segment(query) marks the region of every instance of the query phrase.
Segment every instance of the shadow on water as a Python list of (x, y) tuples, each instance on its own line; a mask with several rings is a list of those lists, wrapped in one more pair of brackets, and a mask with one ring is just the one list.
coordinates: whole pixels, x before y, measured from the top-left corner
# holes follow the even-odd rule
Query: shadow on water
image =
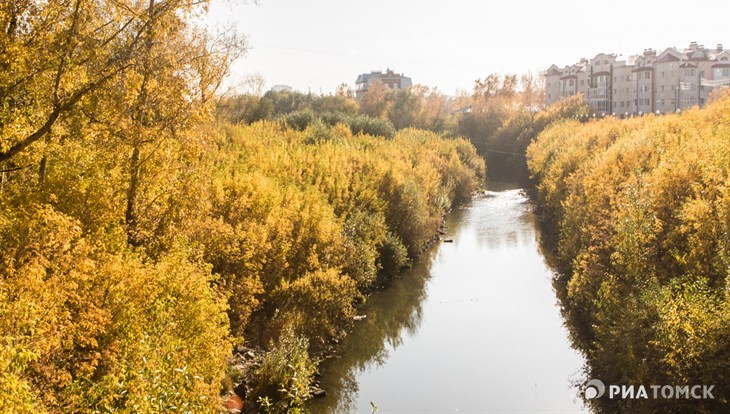
[[(328, 393), (326, 397), (313, 400), (308, 407), (312, 413), (340, 413), (353, 412), (358, 392), (357, 374), (372, 367), (383, 366), (387, 361), (390, 353), (402, 345), (404, 335), (413, 336), (423, 321), (423, 303), (426, 296), (426, 285), (431, 276), (430, 270), (440, 245), (436, 244), (423, 253), (414, 263), (412, 267), (391, 281), (385, 289), (374, 293), (358, 313), (367, 317), (357, 322), (353, 330), (340, 344), (336, 357), (323, 363), (321, 384)], [(446, 228), (453, 232), (457, 231), (462, 224), (463, 207), (456, 207), (446, 218)]]
[[(535, 227), (537, 231), (540, 251), (546, 262), (554, 271), (552, 285), (571, 345), (585, 357), (581, 375), (572, 381), (576, 390), (583, 390), (586, 382), (592, 379), (598, 379), (604, 382), (607, 387), (612, 384), (639, 387), (643, 384), (650, 396), (653, 391), (649, 388), (653, 384), (673, 385), (670, 379), (662, 383), (661, 378), (664, 367), (658, 364), (652, 366), (650, 361), (643, 359), (644, 376), (655, 378), (646, 382), (627, 380), (627, 373), (635, 369), (622, 352), (609, 352), (604, 350), (615, 344), (632, 344), (632, 352), (640, 353), (650, 346), (643, 337), (633, 338), (630, 332), (621, 331), (617, 328), (609, 335), (604, 335), (600, 340), (593, 331), (594, 327), (589, 311), (581, 307), (580, 300), (569, 296), (570, 266), (558, 259), (558, 237), (554, 223), (546, 223), (544, 219), (536, 218)], [(608, 389), (602, 398), (586, 399), (582, 392), (578, 391), (577, 395), (583, 400), (585, 405), (593, 414), (685, 414), (730, 413), (730, 408), (721, 399), (657, 398), (653, 396), (642, 398), (608, 398)], [(680, 387), (688, 384), (673, 384)], [(599, 341), (615, 341), (607, 343)]]

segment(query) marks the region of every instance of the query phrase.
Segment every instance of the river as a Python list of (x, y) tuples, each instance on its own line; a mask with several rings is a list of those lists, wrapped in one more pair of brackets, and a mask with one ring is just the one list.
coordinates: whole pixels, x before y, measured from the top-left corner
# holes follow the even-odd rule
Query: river
[(490, 184), (490, 192), (456, 209), (446, 217), (447, 232), (442, 239), (453, 239), (451, 243), (441, 242), (420, 258), (413, 267), (383, 290), (371, 296), (360, 312), (367, 317), (357, 322), (352, 333), (340, 344), (338, 356), (323, 363), (320, 382), (329, 395), (311, 401), (308, 407), (313, 414), (370, 414), (374, 403), (380, 413), (586, 413), (574, 383), (579, 380), (584, 362), (580, 354), (571, 347), (552, 284), (553, 273), (540, 252), (538, 234), (531, 203), (524, 190), (505, 184)]

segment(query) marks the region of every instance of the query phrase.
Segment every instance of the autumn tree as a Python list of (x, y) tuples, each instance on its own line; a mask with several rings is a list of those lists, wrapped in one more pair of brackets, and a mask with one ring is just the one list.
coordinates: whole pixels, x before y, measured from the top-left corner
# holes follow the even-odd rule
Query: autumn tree
[[(9, 160), (40, 139), (48, 135), (56, 122), (78, 108), (84, 100), (109, 84), (111, 80), (128, 70), (143, 51), (143, 35), (149, 28), (150, 21), (142, 15), (136, 2), (103, 2), (88, 0), (57, 2), (9, 1), (0, 5), (0, 26), (4, 34), (0, 39), (1, 73), (0, 86), (2, 142), (0, 142), (0, 162)], [(16, 165), (29, 160), (27, 155), (23, 161), (17, 160)]]
[(242, 38), (224, 35), (214, 37), (190, 23), (189, 19), (204, 11), (205, 3), (192, 4), (187, 1), (168, 1), (150, 0), (146, 3), (136, 3), (136, 14), (140, 16), (139, 30), (140, 48), (133, 65), (110, 83), (110, 87), (102, 89), (85, 113), (100, 133), (109, 137), (108, 142), (115, 151), (128, 153), (125, 218), (129, 243), (134, 246), (140, 245), (162, 231), (174, 214), (177, 192), (172, 180), (159, 178), (179, 171), (176, 163), (186, 156), (195, 156), (195, 148), (199, 143), (199, 137), (191, 133), (192, 129), (207, 118), (213, 108), (214, 94), (230, 64), (246, 48)]
[(378, 80), (376, 80), (369, 84), (368, 89), (359, 100), (360, 112), (366, 115), (376, 118), (386, 118), (389, 108), (389, 102), (388, 97), (390, 89)]
[(351, 86), (345, 83), (341, 83), (337, 88), (335, 95), (351, 99), (355, 99), (355, 93)]
[[(141, 195), (145, 190), (142, 180), (151, 157), (170, 140), (180, 140), (195, 122), (205, 116), (214, 93), (232, 60), (244, 50), (243, 39), (233, 34), (213, 37), (191, 22), (207, 8), (207, 2), (169, 1), (151, 0), (147, 2), (103, 2), (88, 0), (64, 2), (5, 2), (0, 11), (0, 23), (6, 35), (0, 41), (3, 69), (0, 78), (0, 127), (3, 131), (0, 146), (0, 163), (4, 162), (10, 167), (39, 163), (39, 183), (44, 179), (48, 160), (41, 150), (23, 154), (24, 150), (42, 138), (51, 139), (52, 128), (62, 119), (77, 128), (86, 123), (130, 148), (129, 171), (125, 218), (131, 244), (139, 244), (142, 240), (140, 205), (146, 205), (155, 195)], [(139, 197), (150, 197), (146, 202)], [(74, 133), (65, 135), (73, 139)]]

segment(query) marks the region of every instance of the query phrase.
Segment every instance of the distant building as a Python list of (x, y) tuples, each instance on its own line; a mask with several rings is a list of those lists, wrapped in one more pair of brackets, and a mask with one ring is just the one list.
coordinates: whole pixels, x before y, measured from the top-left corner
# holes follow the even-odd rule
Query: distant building
[(692, 41), (689, 47), (681, 52), (674, 48), (668, 48), (658, 54), (652, 49), (645, 49), (642, 55), (629, 56), (625, 61), (618, 61), (615, 54), (600, 53), (590, 60), (584, 59), (575, 64), (562, 68), (552, 65), (545, 73), (546, 101), (548, 105), (562, 98), (581, 93), (585, 99), (597, 113), (612, 114), (665, 113), (688, 108), (696, 105), (704, 106), (707, 97), (714, 88), (730, 85), (730, 53), (720, 45), (713, 49), (708, 49)]
[(392, 69), (387, 69), (385, 73), (381, 71), (373, 71), (359, 75), (356, 80), (356, 99), (360, 99), (364, 93), (368, 90), (369, 86), (375, 81), (379, 81), (389, 88), (394, 89), (404, 89), (412, 85), (412, 81), (410, 77), (406, 77), (402, 74), (396, 74)]
[(293, 88), (291, 86), (287, 85), (275, 85), (270, 89), (274, 92), (292, 92), (293, 90)]

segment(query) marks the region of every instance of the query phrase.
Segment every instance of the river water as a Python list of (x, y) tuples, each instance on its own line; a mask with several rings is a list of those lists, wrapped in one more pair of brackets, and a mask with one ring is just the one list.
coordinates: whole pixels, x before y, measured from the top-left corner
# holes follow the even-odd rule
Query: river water
[(573, 382), (579, 380), (584, 362), (580, 354), (571, 347), (552, 284), (552, 273), (540, 252), (538, 234), (530, 202), (524, 191), (507, 184), (490, 185), (490, 192), (451, 212), (446, 218), (447, 232), (442, 239), (453, 239), (452, 243), (441, 242), (416, 262), (413, 267), (382, 291), (371, 296), (361, 312), (366, 318), (357, 322), (353, 331), (340, 345), (339, 357), (324, 362), (320, 382), (329, 395), (312, 401), (308, 407), (313, 414), (373, 413), (373, 403), (381, 414), (427, 413), (586, 413)]

